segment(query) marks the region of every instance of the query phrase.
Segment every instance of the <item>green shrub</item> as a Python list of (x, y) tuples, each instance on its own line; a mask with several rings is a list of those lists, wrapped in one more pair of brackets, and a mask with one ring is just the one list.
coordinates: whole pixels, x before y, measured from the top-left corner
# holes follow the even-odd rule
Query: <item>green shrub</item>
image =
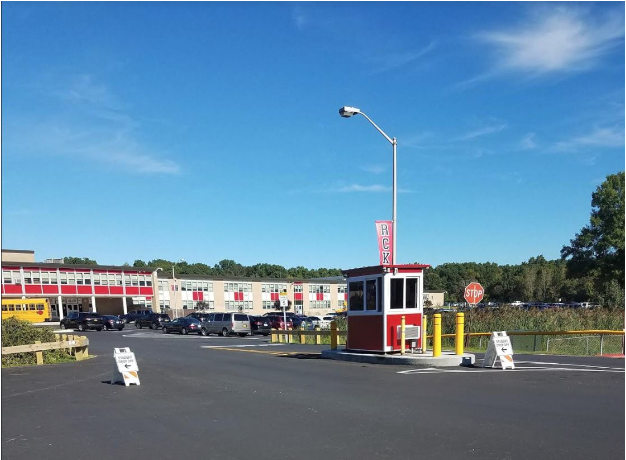
[[(55, 336), (51, 329), (44, 327), (35, 327), (30, 322), (14, 318), (3, 320), (1, 328), (2, 336), (1, 344), (3, 348), (13, 346), (34, 344), (36, 340), (43, 343), (56, 341)], [(28, 353), (21, 353), (2, 356), (2, 367), (26, 365), (36, 364), (36, 357), (34, 352)], [(66, 350), (50, 350), (43, 352), (44, 363), (53, 363), (73, 360)]]

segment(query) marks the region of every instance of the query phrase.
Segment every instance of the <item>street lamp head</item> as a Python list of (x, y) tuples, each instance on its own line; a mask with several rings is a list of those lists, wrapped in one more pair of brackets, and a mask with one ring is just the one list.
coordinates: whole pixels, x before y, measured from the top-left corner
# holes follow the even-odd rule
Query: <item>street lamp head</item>
[(155, 271), (156, 272), (161, 271), (164, 269), (160, 267), (157, 267)]
[(354, 115), (361, 113), (360, 109), (352, 107), (346, 106), (345, 106), (341, 108), (340, 107), (339, 112), (340, 116), (346, 118), (352, 117)]

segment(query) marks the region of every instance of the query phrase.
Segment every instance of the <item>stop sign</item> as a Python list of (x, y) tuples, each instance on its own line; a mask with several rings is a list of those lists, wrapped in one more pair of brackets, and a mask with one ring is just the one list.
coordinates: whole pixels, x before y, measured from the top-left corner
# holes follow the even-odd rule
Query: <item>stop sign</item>
[(484, 290), (480, 283), (474, 282), (468, 285), (465, 289), (464, 296), (465, 300), (470, 304), (476, 304), (480, 302), (483, 298), (484, 294)]

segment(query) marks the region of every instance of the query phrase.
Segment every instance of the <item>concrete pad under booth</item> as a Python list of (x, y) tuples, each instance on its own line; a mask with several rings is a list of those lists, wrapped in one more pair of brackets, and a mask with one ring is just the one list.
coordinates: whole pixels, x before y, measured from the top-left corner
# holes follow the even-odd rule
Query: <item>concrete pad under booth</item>
[(345, 361), (375, 364), (396, 365), (406, 365), (418, 367), (446, 367), (467, 366), (475, 364), (475, 355), (467, 353), (461, 355), (457, 355), (452, 352), (442, 352), (441, 356), (437, 357), (432, 357), (432, 352), (428, 352), (421, 354), (383, 354), (354, 352), (343, 350), (323, 350), (321, 356), (323, 358)]

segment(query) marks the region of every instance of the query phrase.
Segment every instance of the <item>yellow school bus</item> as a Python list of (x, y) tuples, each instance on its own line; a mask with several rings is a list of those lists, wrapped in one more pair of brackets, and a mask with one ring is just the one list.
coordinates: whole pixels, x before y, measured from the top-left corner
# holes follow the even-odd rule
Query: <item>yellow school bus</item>
[(2, 299), (1, 306), (1, 316), (2, 320), (13, 317), (35, 323), (38, 322), (50, 321), (51, 314), (50, 301), (46, 298), (40, 298), (20, 299)]

